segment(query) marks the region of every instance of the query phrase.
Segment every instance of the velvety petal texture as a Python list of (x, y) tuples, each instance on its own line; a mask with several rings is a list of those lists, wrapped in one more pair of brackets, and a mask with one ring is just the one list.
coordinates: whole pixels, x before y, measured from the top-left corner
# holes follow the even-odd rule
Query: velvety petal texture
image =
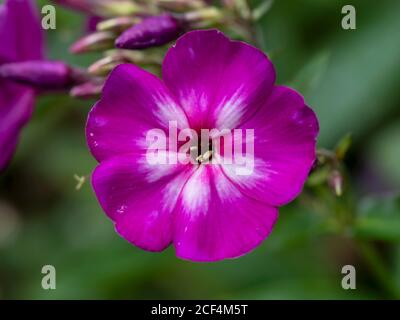
[(204, 31), (193, 31), (180, 38), (175, 45), (168, 52), (163, 63), (163, 79), (170, 90), (177, 98), (190, 119), (191, 128), (210, 128), (227, 129), (235, 128), (255, 113), (265, 102), (273, 87), (275, 79), (275, 71), (271, 62), (263, 52), (243, 42), (229, 40), (223, 33), (215, 30), (208, 30)]
[[(276, 86), (261, 109), (250, 119), (237, 129), (254, 129), (254, 139), (255, 145), (253, 173), (249, 175), (240, 175), (236, 174), (239, 165), (235, 163), (222, 166), (224, 172), (235, 184), (244, 193), (260, 201), (277, 206), (283, 205), (294, 199), (301, 191), (316, 157), (315, 152), (316, 138), (319, 130), (317, 118), (312, 110), (305, 105), (303, 97), (292, 89), (282, 86)], [(242, 149), (245, 149), (246, 140), (242, 138), (243, 144)]]
[(153, 128), (168, 129), (169, 121), (176, 121), (179, 128), (188, 128), (188, 120), (184, 112), (179, 106), (160, 79), (150, 73), (131, 64), (122, 64), (115, 68), (106, 82), (101, 99), (90, 112), (87, 124), (87, 138), (90, 149), (99, 162), (119, 154), (136, 152), (147, 148), (146, 133)]
[[(39, 60), (43, 58), (43, 37), (39, 17), (33, 1), (29, 0), (7, 0), (0, 7), (0, 37), (1, 41), (0, 52), (0, 66), (7, 63), (29, 60)], [(0, 79), (0, 172), (7, 165), (15, 149), (19, 137), (20, 131), (30, 118), (34, 103), (34, 92), (31, 88), (13, 83), (13, 82)]]
[[(299, 194), (315, 159), (316, 138), (318, 134), (318, 121), (313, 111), (306, 106), (300, 94), (289, 88), (275, 85), (275, 71), (268, 57), (259, 50), (245, 43), (231, 40), (217, 30), (188, 32), (168, 52), (164, 61), (162, 80), (133, 65), (122, 65), (116, 68), (107, 79), (101, 99), (90, 112), (87, 123), (87, 137), (89, 148), (100, 163), (92, 176), (93, 187), (103, 209), (114, 223), (118, 234), (137, 246), (150, 251), (161, 251), (173, 243), (178, 257), (195, 261), (206, 262), (238, 257), (249, 252), (261, 243), (271, 232), (278, 216), (278, 206), (286, 204)], [(213, 150), (212, 161), (202, 163), (198, 158), (191, 163), (171, 162), (167, 164), (150, 163), (146, 155), (149, 145), (146, 136), (150, 129), (158, 129), (167, 134), (171, 121), (176, 123), (178, 133), (187, 128), (195, 130), (208, 129), (252, 131), (254, 153), (249, 174), (237, 174), (242, 164), (235, 155), (230, 163), (223, 162), (227, 155), (221, 150)], [(233, 141), (248, 154), (250, 138), (246, 136)], [(168, 159), (174, 159), (179, 155), (166, 144), (162, 154)], [(211, 145), (220, 136), (211, 136)]]
[(263, 203), (242, 194), (236, 187), (224, 174), (219, 166), (205, 165), (199, 167), (186, 183), (182, 191), (175, 211), (174, 228), (174, 243), (177, 255), (182, 258), (192, 260), (205, 262), (238, 257), (252, 250), (264, 240), (272, 230), (278, 216), (277, 208)]
[(172, 213), (177, 201), (179, 194), (192, 171), (195, 167), (169, 166), (148, 166), (145, 154), (125, 154), (103, 161), (96, 169), (92, 178), (94, 189), (102, 207), (109, 217), (114, 221), (117, 232), (130, 242), (141, 248), (152, 251), (160, 251), (164, 249), (173, 241), (173, 218)]

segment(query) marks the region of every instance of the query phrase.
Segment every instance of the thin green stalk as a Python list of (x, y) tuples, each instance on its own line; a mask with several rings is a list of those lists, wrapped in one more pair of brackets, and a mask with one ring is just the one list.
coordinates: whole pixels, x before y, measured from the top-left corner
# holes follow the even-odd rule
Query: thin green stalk
[(357, 240), (358, 247), (363, 257), (371, 272), (374, 274), (375, 278), (383, 288), (387, 291), (391, 298), (396, 299), (400, 299), (400, 293), (398, 289), (395, 284), (395, 282), (391, 275), (390, 271), (383, 262), (381, 256), (374, 245), (371, 242), (363, 240)]

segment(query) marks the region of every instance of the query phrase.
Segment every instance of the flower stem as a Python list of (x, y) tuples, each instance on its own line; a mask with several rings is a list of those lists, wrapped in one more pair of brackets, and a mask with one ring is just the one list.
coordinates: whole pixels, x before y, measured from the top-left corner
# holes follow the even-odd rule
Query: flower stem
[(379, 283), (382, 288), (384, 288), (391, 298), (396, 299), (400, 299), (400, 293), (394, 282), (394, 281), (390, 275), (390, 271), (388, 270), (386, 266), (383, 262), (381, 257), (373, 243), (363, 240), (357, 240), (358, 247), (367, 265), (372, 273), (374, 274), (375, 278)]
[[(372, 240), (357, 237), (352, 232), (358, 216), (357, 212), (358, 208), (357, 203), (357, 198), (349, 187), (342, 197), (337, 197), (332, 194), (326, 185), (320, 185), (313, 190), (313, 195), (316, 201), (314, 207), (317, 205), (319, 212), (323, 211), (328, 218), (332, 219), (333, 226), (330, 230), (339, 235), (350, 236), (356, 245), (357, 251), (362, 259), (363, 263), (368, 269), (373, 279), (385, 293), (386, 296), (392, 299), (400, 299), (400, 291), (391, 275), (390, 269), (383, 257)], [(331, 152), (325, 152), (327, 156)], [(349, 180), (348, 175), (346, 180)]]

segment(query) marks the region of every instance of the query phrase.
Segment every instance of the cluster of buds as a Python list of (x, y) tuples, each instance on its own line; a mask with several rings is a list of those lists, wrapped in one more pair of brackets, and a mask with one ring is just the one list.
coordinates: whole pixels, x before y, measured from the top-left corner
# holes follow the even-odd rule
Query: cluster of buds
[(185, 32), (196, 29), (205, 28), (218, 28), (234, 37), (238, 37), (251, 42), (251, 32), (248, 27), (255, 18), (259, 16), (260, 8), (251, 10), (246, 0), (223, 0), (219, 1), (203, 0), (54, 0), (57, 4), (85, 13), (91, 21), (95, 21), (94, 31), (78, 40), (71, 46), (70, 51), (75, 54), (81, 54), (89, 52), (102, 52), (104, 57), (96, 61), (86, 69), (75, 68), (61, 61), (54, 61), (42, 59), (4, 63), (0, 65), (0, 78), (24, 84), (36, 88), (40, 91), (68, 90), (73, 97), (82, 98), (97, 97), (100, 93), (107, 76), (112, 69), (122, 63), (133, 63), (145, 68), (156, 74), (160, 72), (161, 63), (167, 46)]
[(99, 95), (102, 89), (106, 77), (113, 68), (122, 63), (133, 63), (149, 69), (154, 73), (159, 73), (166, 46), (186, 32), (195, 29), (216, 27), (232, 35), (251, 41), (250, 32), (246, 33), (244, 19), (251, 19), (252, 15), (246, 0), (227, 0), (223, 1), (197, 0), (53, 0), (59, 4), (83, 12), (96, 21), (95, 31), (78, 40), (71, 46), (70, 51), (75, 54), (97, 51), (103, 53), (104, 57), (83, 70), (71, 66), (62, 61), (38, 60), (8, 63), (0, 65), (0, 78), (28, 85), (41, 91), (68, 90), (73, 97), (88, 98)]
[(309, 186), (315, 186), (323, 184), (327, 184), (334, 194), (339, 197), (343, 194), (344, 184), (344, 178), (345, 174), (344, 170), (343, 161), (351, 145), (351, 135), (347, 135), (341, 139), (334, 151), (323, 149), (319, 149), (317, 152), (317, 160), (314, 168), (307, 182)]
[[(159, 73), (161, 64), (167, 45), (174, 41), (185, 32), (196, 29), (216, 27), (232, 35), (251, 42), (252, 38), (250, 24), (260, 15), (260, 7), (251, 11), (247, 0), (223, 0), (219, 1), (201, 0), (53, 0), (57, 3), (86, 14), (92, 21), (96, 21), (94, 31), (78, 40), (71, 46), (70, 51), (75, 54), (81, 54), (89, 52), (102, 52), (104, 57), (96, 61), (85, 70), (72, 67), (61, 61), (40, 60), (24, 61), (2, 64), (0, 68), (0, 78), (15, 81), (38, 89), (42, 91), (69, 90), (71, 95), (78, 98), (86, 98), (97, 97), (100, 93), (107, 76), (112, 69), (122, 63), (132, 63), (148, 69), (155, 74)], [(265, 12), (267, 8), (264, 4), (261, 11)]]
[(145, 68), (150, 68), (152, 72), (159, 73), (162, 60), (167, 46), (185, 32), (195, 29), (215, 27), (241, 38), (251, 41), (250, 32), (244, 27), (243, 19), (251, 20), (253, 16), (246, 0), (216, 1), (200, 0), (80, 0), (55, 0), (57, 3), (99, 18), (94, 31), (78, 40), (71, 46), (70, 51), (75, 54), (81, 54), (94, 51), (103, 53), (103, 57), (87, 68), (88, 80), (71, 89), (71, 96), (83, 98), (96, 96), (100, 93), (106, 77), (113, 68), (122, 63), (131, 63), (139, 65)]

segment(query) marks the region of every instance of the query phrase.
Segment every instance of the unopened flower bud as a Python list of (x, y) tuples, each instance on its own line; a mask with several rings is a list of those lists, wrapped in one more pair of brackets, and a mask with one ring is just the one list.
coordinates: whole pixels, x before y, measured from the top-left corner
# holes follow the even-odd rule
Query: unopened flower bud
[(231, 10), (233, 10), (235, 7), (235, 0), (223, 0), (222, 2), (224, 6)]
[(118, 48), (131, 49), (141, 49), (163, 45), (178, 38), (183, 31), (182, 23), (169, 14), (162, 14), (162, 15), (150, 17), (145, 19), (140, 23), (127, 30), (116, 40), (115, 44)]
[(339, 197), (340, 196), (343, 194), (343, 178), (341, 174), (338, 170), (333, 170), (330, 175), (328, 181), (329, 185), (332, 189), (334, 191), (335, 195)]
[[(234, 8), (242, 18), (246, 20), (250, 20), (252, 18), (252, 14), (250, 9), (249, 4), (247, 0), (232, 0)], [(229, 2), (228, 0), (228, 4), (229, 6)]]
[(98, 60), (90, 66), (89, 65), (88, 72), (91, 74), (97, 76), (107, 75), (113, 68), (122, 63), (126, 62), (123, 58), (123, 57), (112, 56), (108, 56)]
[(127, 15), (131, 15), (140, 12), (141, 8), (131, 0), (56, 0), (54, 1), (64, 6), (69, 8), (87, 13), (104, 17), (120, 16)]
[(134, 14), (140, 13), (142, 10), (142, 8), (130, 0), (120, 0), (118, 1), (102, 1), (100, 8), (100, 12), (105, 16), (130, 16)]
[(80, 85), (76, 86), (71, 89), (70, 94), (72, 97), (84, 99), (96, 98), (100, 95), (104, 85), (104, 83), (100, 81), (99, 82), (93, 81), (89, 82), (87, 82)]
[(76, 54), (94, 51), (102, 50), (112, 48), (115, 40), (115, 34), (111, 32), (103, 31), (105, 32), (97, 32), (86, 36), (80, 39), (71, 46), (70, 51)]
[(207, 8), (185, 13), (183, 17), (184, 21), (189, 24), (191, 28), (195, 29), (196, 28), (204, 28), (210, 26), (223, 20), (223, 13), (218, 8), (214, 7), (207, 7)]
[(193, 0), (189, 1), (185, 0), (157, 0), (156, 2), (158, 6), (162, 9), (174, 11), (183, 11), (194, 10), (204, 8), (206, 4), (204, 1), (200, 0)]
[(107, 52), (110, 56), (122, 58), (125, 62), (131, 63), (139, 65), (148, 65), (146, 66), (152, 65), (161, 66), (163, 58), (163, 54), (159, 50), (150, 48), (144, 52), (140, 50), (122, 50), (118, 49), (113, 52)]
[(138, 65), (146, 65), (147, 67), (154, 66), (160, 67), (162, 63), (163, 58), (163, 54), (159, 50), (151, 48), (145, 51), (139, 50), (123, 50), (119, 49), (109, 50), (105, 52), (105, 57), (98, 60), (89, 67), (88, 70), (89, 73), (96, 76), (102, 76), (106, 75), (114, 68), (118, 65), (122, 63), (132, 63)]
[(140, 22), (141, 19), (138, 17), (118, 17), (99, 22), (96, 27), (98, 31), (103, 31), (120, 32), (124, 31), (129, 28), (133, 25)]
[(25, 61), (23, 62), (19, 62), (4, 64), (0, 66), (0, 77), (3, 78), (42, 89), (60, 89), (67, 88), (80, 81), (82, 75), (78, 75), (78, 71), (70, 67), (63, 62), (59, 61)]

